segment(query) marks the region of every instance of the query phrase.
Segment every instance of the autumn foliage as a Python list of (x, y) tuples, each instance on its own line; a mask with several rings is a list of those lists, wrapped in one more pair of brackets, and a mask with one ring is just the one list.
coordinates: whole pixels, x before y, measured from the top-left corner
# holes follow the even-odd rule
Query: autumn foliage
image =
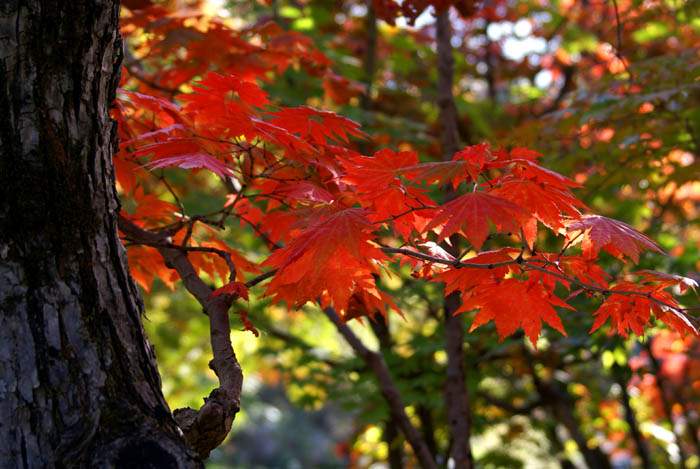
[[(340, 86), (356, 94), (358, 86), (333, 74), (332, 62), (305, 37), (267, 22), (238, 32), (196, 12), (172, 14), (158, 6), (132, 10), (122, 21), (125, 35), (147, 26), (151, 38), (140, 46), (167, 56), (174, 42), (195, 33), (201, 37), (187, 48), (194, 59), (172, 55), (176, 64), (153, 80), (139, 80), (139, 69), (127, 63), (114, 115), (119, 122), (121, 144), (115, 163), (119, 187), (133, 207), (123, 215), (146, 229), (169, 232), (173, 243), (186, 248), (197, 271), (226, 284), (215, 293), (246, 297), (249, 288), (260, 289), (260, 294), (294, 308), (311, 302), (333, 307), (345, 318), (396, 308), (392, 298), (377, 286), (378, 275), (393, 275), (400, 264), (409, 262), (416, 278), (445, 283), (448, 292), (459, 292), (463, 301), (458, 313), (478, 310), (471, 331), (493, 320), (501, 340), (521, 328), (535, 346), (544, 322), (566, 336), (560, 317), (572, 308), (566, 300), (578, 294), (603, 296), (605, 300), (593, 316), (591, 331), (610, 321), (610, 330), (626, 336), (631, 332), (641, 335), (653, 316), (678, 331), (699, 334), (680, 305), (667, 290), (676, 285), (695, 286), (691, 280), (650, 271), (612, 279), (596, 265), (604, 251), (624, 262), (638, 262), (643, 251), (663, 252), (656, 242), (622, 222), (591, 213), (572, 191), (581, 185), (538, 164), (538, 152), (524, 147), (505, 148), (494, 142), (465, 147), (450, 161), (424, 161), (417, 153), (386, 148), (369, 155), (360, 154), (356, 143), (371, 138), (351, 119), (309, 106), (287, 107), (271, 100), (260, 86), (290, 66), (301, 67), (330, 84), (325, 91), (337, 94)], [(163, 168), (179, 168), (194, 181), (215, 178), (228, 191), (225, 200), (209, 214), (186, 214), (175, 197), (146, 191), (146, 187), (170, 191)], [(178, 280), (152, 246), (128, 245), (130, 270), (147, 291), (156, 276), (171, 286)], [(270, 250), (266, 259), (249, 260), (248, 254), (221, 241), (218, 231), (231, 220), (256, 233)], [(537, 244), (547, 230), (559, 239), (559, 248), (546, 252)], [(440, 187), (450, 186), (456, 195), (446, 202)], [(394, 2), (375, 2), (379, 11), (395, 8)], [(459, 255), (447, 254), (448, 244), (460, 245)], [(424, 8), (405, 1), (402, 8)], [(208, 71), (213, 63), (219, 71)]]

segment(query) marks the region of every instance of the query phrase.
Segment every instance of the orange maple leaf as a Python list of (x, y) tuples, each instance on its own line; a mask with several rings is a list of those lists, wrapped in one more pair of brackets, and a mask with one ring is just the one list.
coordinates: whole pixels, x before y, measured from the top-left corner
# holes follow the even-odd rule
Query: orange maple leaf
[(570, 192), (559, 189), (550, 184), (538, 183), (532, 180), (509, 180), (498, 186), (489, 192), (514, 203), (526, 210), (535, 218), (546, 226), (556, 231), (564, 227), (564, 212), (571, 217), (578, 218), (580, 213), (577, 207), (585, 208), (584, 204), (576, 199)]
[(472, 182), (477, 180), (479, 175), (480, 167), (469, 161), (462, 159), (456, 159), (452, 161), (447, 161), (423, 163), (417, 164), (399, 169), (399, 171), (409, 179), (413, 181), (424, 181), (429, 184), (436, 182), (445, 183), (450, 182), (455, 190), (462, 182)]
[(508, 278), (500, 282), (489, 285), (482, 285), (480, 290), (464, 301), (457, 313), (479, 308), (479, 310), (470, 328), (470, 332), (491, 320), (494, 320), (500, 341), (514, 333), (518, 327), (522, 327), (526, 335), (535, 347), (542, 328), (541, 319), (567, 337), (561, 320), (552, 305), (574, 309), (557, 297), (549, 293), (540, 283), (522, 282), (514, 278)]
[(279, 111), (267, 113), (276, 117), (272, 123), (293, 133), (297, 133), (305, 138), (310, 136), (317, 144), (326, 144), (328, 138), (345, 143), (349, 143), (348, 134), (361, 138), (368, 138), (367, 134), (359, 130), (360, 126), (358, 123), (329, 111), (322, 111), (306, 106), (301, 106), (297, 108), (283, 108)]
[[(601, 327), (610, 318), (612, 325), (611, 332), (614, 331), (627, 338), (630, 331), (639, 336), (644, 335), (644, 327), (649, 323), (651, 312), (657, 318), (679, 332), (688, 332), (700, 337), (698, 330), (681, 311), (679, 303), (667, 292), (661, 290), (672, 285), (677, 285), (680, 280), (668, 275), (647, 271), (645, 277), (644, 284), (639, 284), (628, 281), (620, 281), (610, 290), (611, 294), (593, 315), (596, 318), (592, 327), (591, 333)], [(626, 292), (638, 292), (632, 295)]]

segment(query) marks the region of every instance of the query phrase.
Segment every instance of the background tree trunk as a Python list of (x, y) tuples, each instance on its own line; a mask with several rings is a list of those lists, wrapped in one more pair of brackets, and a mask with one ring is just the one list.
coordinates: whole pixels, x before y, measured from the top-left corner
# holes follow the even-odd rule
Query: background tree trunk
[[(466, 381), (466, 372), (464, 364), (464, 324), (462, 315), (454, 315), (461, 305), (459, 292), (453, 292), (444, 299), (445, 329), (445, 344), (447, 357), (446, 378), (444, 389), (444, 397), (452, 444), (448, 455), (454, 462), (456, 467), (463, 469), (470, 469), (474, 467), (474, 463), (470, 445), (471, 427), (471, 408)], [(438, 64), (438, 81), (437, 86), (440, 134), (440, 138), (443, 160), (450, 161), (459, 149), (459, 138), (457, 112), (453, 94), (454, 66), (453, 52), (451, 42), (451, 26), (449, 16), (449, 7), (437, 16), (436, 25)], [(445, 202), (454, 199), (457, 195), (449, 184), (444, 186)], [(455, 238), (449, 251), (456, 257), (459, 253), (459, 241)]]
[(116, 223), (119, 207), (114, 187), (112, 156), (116, 146), (116, 123), (109, 118), (109, 106), (114, 97), (121, 58), (121, 40), (118, 33), (119, 2), (112, 0), (5, 0), (0, 3), (0, 115), (0, 457), (3, 467), (198, 467), (202, 466), (188, 449), (164, 399), (151, 345), (147, 342), (141, 323), (143, 304), (128, 271), (125, 253), (117, 234)]

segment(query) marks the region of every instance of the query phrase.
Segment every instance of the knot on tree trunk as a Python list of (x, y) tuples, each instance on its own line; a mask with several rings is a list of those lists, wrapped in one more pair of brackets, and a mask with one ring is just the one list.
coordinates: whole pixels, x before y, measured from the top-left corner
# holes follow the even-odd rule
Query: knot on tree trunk
[(219, 379), (221, 386), (212, 391), (199, 411), (189, 408), (176, 409), (173, 414), (176, 421), (182, 430), (185, 438), (201, 459), (206, 459), (212, 450), (220, 445), (228, 434), (236, 415), (240, 409), (240, 399), (242, 380), (242, 374), (240, 366), (231, 347), (228, 334), (223, 334), (224, 343), (214, 340), (214, 336), (222, 336), (222, 334), (214, 334), (216, 327), (221, 322), (215, 319), (225, 319), (225, 329), (229, 328), (225, 304), (221, 309), (210, 311), (210, 324), (212, 328), (212, 344), (214, 352), (214, 358), (209, 364), (210, 368), (214, 371)]
[(220, 445), (228, 434), (236, 415), (240, 408), (240, 402), (229, 392), (222, 388), (216, 388), (210, 394), (208, 398), (204, 398), (205, 403), (198, 411), (188, 407), (174, 410), (173, 416), (183, 432), (185, 439), (196, 452), (200, 458), (206, 459), (212, 450)]

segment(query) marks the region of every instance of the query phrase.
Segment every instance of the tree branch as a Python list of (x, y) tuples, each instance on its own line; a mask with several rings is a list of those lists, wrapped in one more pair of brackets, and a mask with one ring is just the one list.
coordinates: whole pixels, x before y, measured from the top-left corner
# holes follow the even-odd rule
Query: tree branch
[[(382, 436), (388, 447), (388, 459), (390, 469), (403, 469), (403, 452), (401, 443), (398, 439), (399, 435), (398, 423), (392, 413), (389, 418), (384, 422), (384, 427), (382, 431)], [(393, 344), (389, 329), (388, 318), (386, 321), (375, 311), (374, 316), (369, 322), (371, 328), (379, 342), (380, 352), (383, 356), (391, 356)], [(427, 439), (427, 435), (423, 434), (426, 438), (426, 444), (430, 447)], [(431, 452), (434, 458), (435, 452)]]
[(574, 407), (571, 396), (565, 387), (556, 381), (545, 381), (540, 378), (535, 368), (535, 364), (532, 356), (525, 346), (522, 350), (530, 369), (534, 384), (542, 402), (546, 403), (550, 406), (557, 421), (563, 425), (567, 430), (571, 439), (575, 441), (589, 469), (611, 469), (609, 458), (597, 447), (589, 447), (587, 438), (581, 429), (579, 420), (573, 411)]
[(268, 335), (285, 343), (290, 347), (295, 347), (302, 350), (318, 361), (326, 364), (332, 367), (337, 367), (342, 366), (342, 363), (328, 358), (318, 356), (319, 354), (313, 352), (320, 349), (305, 341), (301, 338), (286, 331), (270, 326), (264, 326), (260, 328)]
[(130, 75), (151, 88), (168, 94), (172, 97), (178, 94), (184, 94), (180, 88), (170, 88), (162, 86), (149, 79), (144, 76), (145, 70), (140, 60), (135, 57), (125, 40), (124, 51), (125, 58), (124, 65), (127, 69)]
[(367, 349), (361, 341), (348, 326), (341, 321), (335, 310), (331, 307), (327, 307), (322, 310), (355, 352), (370, 368), (374, 373), (379, 384), (381, 393), (389, 406), (391, 414), (401, 429), (412, 448), (422, 469), (437, 469), (437, 466), (423, 437), (410, 421), (405, 411), (405, 406), (384, 359), (381, 354)]
[(673, 419), (672, 403), (669, 398), (673, 395), (672, 390), (668, 389), (667, 382), (662, 375), (661, 366), (653, 352), (651, 340), (644, 341), (644, 347), (648, 354), (651, 366), (657, 386), (659, 390), (660, 399), (667, 418), (670, 425), (670, 430), (673, 435), (678, 448), (681, 469), (687, 467), (686, 462), (688, 457), (685, 453), (681, 437), (675, 426)]
[(657, 304), (673, 309), (681, 314), (690, 321), (700, 324), (700, 319), (687, 313), (687, 311), (697, 309), (693, 307), (687, 308), (682, 308), (654, 297), (647, 293), (631, 290), (608, 289), (583, 282), (577, 279), (544, 268), (533, 263), (535, 260), (517, 258), (509, 261), (504, 261), (488, 264), (483, 264), (464, 262), (456, 262), (403, 248), (381, 247), (382, 251), (389, 254), (400, 254), (435, 263), (460, 268), (490, 269), (503, 266), (518, 264), (526, 268), (539, 271), (578, 286), (588, 291), (596, 292), (606, 295), (618, 294), (621, 295), (644, 297)]
[[(167, 236), (146, 230), (120, 215), (118, 221), (119, 228), (129, 240), (156, 247), (168, 266), (178, 272), (186, 288), (198, 301), (209, 318), (210, 328), (210, 340), (212, 348), (213, 358), (209, 365), (218, 377), (220, 386), (212, 391), (199, 411), (190, 408), (176, 409), (173, 414), (187, 441), (203, 460), (209, 456), (210, 451), (220, 445), (229, 432), (235, 416), (240, 409), (240, 403), (243, 375), (230, 341), (230, 327), (228, 311), (235, 297), (234, 295), (218, 295), (212, 299), (213, 290), (199, 277), (187, 256), (187, 251), (194, 249), (171, 244)], [(235, 276), (235, 266), (231, 273)]]

